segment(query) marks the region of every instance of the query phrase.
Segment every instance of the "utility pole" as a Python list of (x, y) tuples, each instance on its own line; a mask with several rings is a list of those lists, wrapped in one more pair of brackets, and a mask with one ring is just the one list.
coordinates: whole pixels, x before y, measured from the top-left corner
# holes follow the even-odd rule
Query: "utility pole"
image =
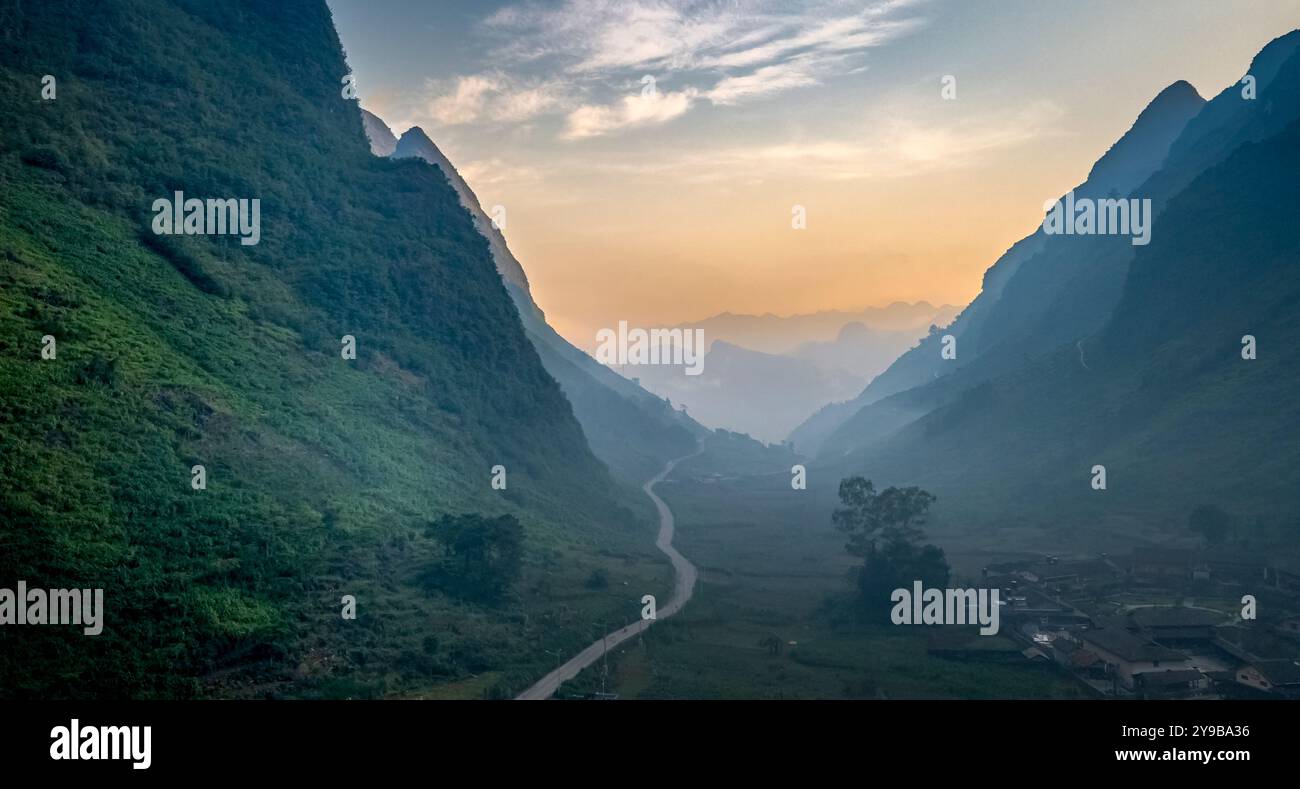
[(606, 683), (608, 675), (608, 659), (607, 638), (606, 633), (607, 627), (607, 623), (602, 622), (602, 640), (603, 668), (601, 682), (601, 692), (603, 697), (606, 693)]

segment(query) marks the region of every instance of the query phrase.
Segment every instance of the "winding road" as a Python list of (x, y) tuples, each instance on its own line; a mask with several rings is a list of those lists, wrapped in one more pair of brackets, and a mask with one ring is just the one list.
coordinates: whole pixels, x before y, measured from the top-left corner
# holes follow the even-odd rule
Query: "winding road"
[(550, 698), (562, 683), (573, 678), (585, 668), (599, 660), (604, 653), (642, 632), (659, 619), (665, 619), (678, 612), (692, 596), (698, 575), (697, 568), (671, 545), (675, 529), (673, 514), (663, 500), (652, 489), (667, 476), (678, 462), (693, 456), (699, 452), (671, 461), (653, 478), (643, 485), (643, 491), (656, 504), (660, 526), (655, 546), (671, 560), (675, 573), (675, 585), (670, 599), (656, 610), (656, 620), (639, 620), (633, 624), (607, 634), (545, 676), (518, 696), (516, 700), (538, 700)]

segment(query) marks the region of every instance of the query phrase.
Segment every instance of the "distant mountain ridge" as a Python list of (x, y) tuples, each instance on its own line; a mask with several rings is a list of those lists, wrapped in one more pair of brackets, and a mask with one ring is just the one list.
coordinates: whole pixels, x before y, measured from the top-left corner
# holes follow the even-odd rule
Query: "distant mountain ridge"
[(686, 408), (693, 417), (704, 424), (749, 435), (767, 443), (781, 443), (792, 429), (828, 400), (851, 397), (924, 333), (921, 329), (889, 331), (871, 329), (857, 321), (843, 325), (831, 340), (804, 342), (784, 354), (758, 351), (714, 337), (699, 376), (686, 376), (681, 368), (666, 366), (629, 367), (623, 372), (634, 377), (642, 386)]
[(793, 352), (806, 343), (834, 341), (846, 325), (859, 322), (870, 330), (886, 332), (924, 330), (932, 323), (948, 324), (958, 309), (948, 305), (936, 307), (923, 301), (914, 303), (895, 302), (883, 307), (869, 307), (858, 311), (830, 310), (788, 316), (723, 313), (700, 320), (679, 324), (678, 329), (704, 329), (706, 342), (721, 340), (755, 351), (780, 354)]

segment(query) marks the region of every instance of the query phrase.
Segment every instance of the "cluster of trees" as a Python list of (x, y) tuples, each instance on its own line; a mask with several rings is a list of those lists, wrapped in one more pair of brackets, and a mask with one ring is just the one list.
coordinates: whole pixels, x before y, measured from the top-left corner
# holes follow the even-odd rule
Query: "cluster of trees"
[(509, 514), (491, 518), (478, 514), (465, 514), (456, 516), (444, 516), (428, 526), (427, 532), (442, 545), (445, 556), (425, 573), (426, 585), (468, 600), (487, 603), (499, 601), (519, 578), (522, 567), (523, 545), (523, 528), (515, 516)]
[(935, 545), (922, 543), (927, 514), (936, 497), (919, 487), (890, 487), (878, 492), (870, 480), (855, 476), (843, 479), (839, 487), (840, 507), (831, 515), (835, 528), (847, 535), (846, 550), (852, 555), (864, 558), (863, 565), (856, 570), (854, 580), (869, 614), (887, 616), (890, 609), (890, 594), (896, 588), (909, 588), (919, 579), (927, 588), (947, 586), (951, 571), (943, 551)]

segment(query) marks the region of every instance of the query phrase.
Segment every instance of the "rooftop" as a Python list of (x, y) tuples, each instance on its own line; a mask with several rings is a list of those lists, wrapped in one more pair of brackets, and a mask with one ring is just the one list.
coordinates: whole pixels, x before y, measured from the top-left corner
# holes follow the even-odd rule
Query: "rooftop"
[(1300, 661), (1290, 660), (1267, 660), (1251, 664), (1272, 686), (1300, 686)]
[(1113, 628), (1093, 629), (1080, 634), (1081, 640), (1128, 662), (1186, 661), (1186, 656), (1181, 653), (1161, 646), (1145, 638), (1132, 634), (1125, 630)]
[(1200, 680), (1203, 676), (1201, 672), (1194, 669), (1188, 670), (1175, 670), (1152, 672), (1146, 672), (1136, 675), (1141, 683), (1148, 686), (1164, 686), (1181, 685)]

